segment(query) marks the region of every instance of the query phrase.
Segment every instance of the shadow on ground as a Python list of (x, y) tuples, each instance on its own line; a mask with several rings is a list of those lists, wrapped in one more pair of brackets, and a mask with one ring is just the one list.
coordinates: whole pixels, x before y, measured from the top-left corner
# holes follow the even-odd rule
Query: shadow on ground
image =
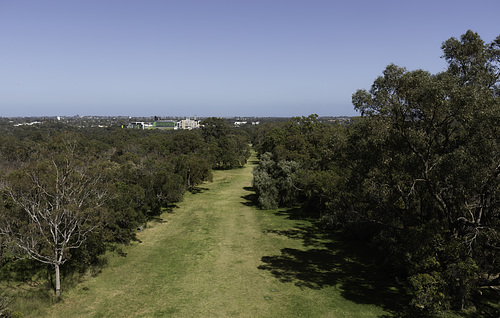
[(243, 189), (249, 192), (250, 193), (241, 197), (241, 198), (245, 200), (242, 202), (241, 203), (246, 206), (258, 206), (257, 199), (258, 198), (255, 192), (255, 188), (253, 187), (244, 187)]
[(482, 290), (481, 294), (476, 294), (472, 300), (475, 305), (475, 310), (468, 312), (466, 311), (457, 313), (459, 316), (467, 318), (482, 318), (489, 317), (494, 318), (500, 317), (500, 290), (491, 288), (486, 288)]
[[(293, 283), (302, 288), (319, 289), (331, 286), (336, 286), (344, 298), (359, 304), (373, 304), (381, 307), (391, 313), (391, 317), (397, 316), (401, 317), (408, 316), (407, 311), (408, 298), (399, 290), (399, 286), (386, 268), (376, 262), (376, 252), (361, 241), (349, 241), (331, 236), (315, 221), (304, 223), (309, 225), (300, 225), (292, 229), (282, 230), (270, 230), (266, 232), (285, 236), (291, 239), (302, 240), (305, 247), (304, 249), (282, 248), (280, 254), (276, 255), (263, 256), (261, 260), (263, 264), (257, 268), (268, 271), (282, 282)], [(311, 221), (307, 213), (299, 209), (281, 210), (274, 214), (288, 219), (299, 220), (303, 218)]]
[(194, 194), (202, 193), (209, 190), (208, 188), (205, 188), (197, 186), (195, 187), (194, 187), (189, 191)]

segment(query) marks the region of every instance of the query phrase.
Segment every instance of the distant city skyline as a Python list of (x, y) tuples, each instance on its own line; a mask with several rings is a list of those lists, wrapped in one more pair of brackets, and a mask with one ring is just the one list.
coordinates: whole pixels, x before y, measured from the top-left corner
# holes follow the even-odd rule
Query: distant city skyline
[(469, 29), (478, 33), (486, 43), (500, 35), (500, 2), (495, 0), (457, 1), (446, 0), (436, 1), (357, 0), (353, 1), (317, 0), (199, 0), (168, 1), (98, 0), (74, 1), (52, 0), (2, 0), (0, 4), (0, 117), (33, 116), (169, 116), (230, 117), (234, 116), (275, 117), (306, 116), (313, 113), (323, 116), (357, 116), (351, 102), (351, 95), (358, 89), (369, 89), (374, 80), (392, 63), (411, 69), (423, 69), (435, 74), (446, 69), (440, 45), (450, 37), (458, 38)]

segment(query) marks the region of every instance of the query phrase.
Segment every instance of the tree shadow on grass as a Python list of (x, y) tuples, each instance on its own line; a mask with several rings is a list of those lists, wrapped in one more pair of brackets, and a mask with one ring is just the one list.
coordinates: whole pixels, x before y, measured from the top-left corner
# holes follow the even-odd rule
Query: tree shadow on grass
[(244, 187), (243, 189), (251, 193), (248, 194), (240, 197), (246, 201), (242, 202), (241, 203), (246, 206), (251, 206), (255, 207), (258, 206), (258, 197), (256, 193), (255, 192), (255, 188), (253, 187)]
[[(376, 251), (367, 246), (365, 242), (357, 241), (349, 241), (331, 236), (322, 229), (316, 221), (309, 224), (285, 230), (270, 230), (266, 232), (285, 236), (291, 239), (302, 240), (305, 247), (304, 249), (282, 248), (280, 255), (265, 256), (261, 258), (262, 264), (258, 268), (269, 272), (282, 282), (287, 283), (293, 283), (300, 288), (319, 289), (332, 286), (338, 288), (344, 298), (359, 304), (374, 304), (391, 313), (390, 317), (399, 316), (405, 316), (407, 311), (408, 297), (400, 290), (394, 276), (390, 275), (389, 271), (377, 262)], [(291, 210), (291, 215), (286, 211), (279, 211), (281, 216), (296, 219), (300, 212)]]
[(209, 190), (208, 188), (205, 188), (197, 186), (192, 188), (190, 189), (192, 190), (188, 190), (193, 194), (195, 194), (202, 193)]
[(294, 208), (280, 209), (278, 211), (274, 212), (275, 215), (284, 217), (285, 218), (289, 220), (301, 220), (306, 221), (317, 222), (319, 215), (317, 212), (307, 210), (300, 207), (292, 207)]
[(166, 207), (165, 206), (163, 211), (170, 214), (175, 213), (175, 210), (180, 208), (179, 207), (177, 204), (171, 203), (173, 204), (168, 204)]
[(500, 317), (500, 290), (490, 288), (486, 288), (482, 290), (481, 294), (476, 294), (472, 300), (475, 305), (475, 310), (470, 312), (464, 311), (458, 313), (458, 315), (468, 318), (496, 317)]
[(145, 221), (145, 223), (138, 226), (137, 230), (140, 231), (147, 227), (147, 223), (148, 222), (162, 223), (166, 223), (167, 221), (163, 219), (162, 215), (163, 213), (174, 214), (176, 209), (180, 208), (179, 207), (179, 206), (175, 204), (169, 204), (166, 206), (161, 208), (161, 214), (157, 215), (153, 214), (148, 216), (148, 218), (146, 223)]

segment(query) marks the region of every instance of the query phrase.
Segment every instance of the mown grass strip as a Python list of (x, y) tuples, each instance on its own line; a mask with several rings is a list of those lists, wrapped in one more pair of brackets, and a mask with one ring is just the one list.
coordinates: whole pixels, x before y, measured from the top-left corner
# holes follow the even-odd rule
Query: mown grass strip
[[(344, 253), (339, 243), (319, 232), (312, 221), (294, 216), (294, 210), (262, 211), (253, 206), (251, 186), (253, 163), (241, 169), (215, 172), (213, 183), (204, 184), (196, 194), (188, 194), (172, 213), (163, 215), (164, 223), (156, 223), (139, 234), (140, 242), (124, 248), (127, 257), (111, 255), (108, 266), (98, 276), (90, 278), (64, 294), (64, 301), (49, 308), (48, 317), (376, 317), (387, 313), (382, 307), (389, 308), (385, 300), (371, 297), (379, 291), (370, 292), (374, 287), (384, 287), (369, 280), (363, 285), (362, 278), (369, 276), (360, 272), (360, 279), (356, 280), (355, 270), (370, 270), (352, 254)], [(343, 266), (352, 266), (347, 271)], [(249, 161), (255, 162), (255, 156)]]

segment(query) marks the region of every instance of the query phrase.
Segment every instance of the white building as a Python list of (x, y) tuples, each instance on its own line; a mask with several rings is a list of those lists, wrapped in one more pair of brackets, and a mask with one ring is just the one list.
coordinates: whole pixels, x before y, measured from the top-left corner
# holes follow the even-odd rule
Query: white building
[(187, 130), (195, 129), (199, 128), (199, 122), (200, 121), (196, 120), (196, 115), (193, 120), (189, 118), (184, 119), (179, 122), (179, 129), (189, 129)]

